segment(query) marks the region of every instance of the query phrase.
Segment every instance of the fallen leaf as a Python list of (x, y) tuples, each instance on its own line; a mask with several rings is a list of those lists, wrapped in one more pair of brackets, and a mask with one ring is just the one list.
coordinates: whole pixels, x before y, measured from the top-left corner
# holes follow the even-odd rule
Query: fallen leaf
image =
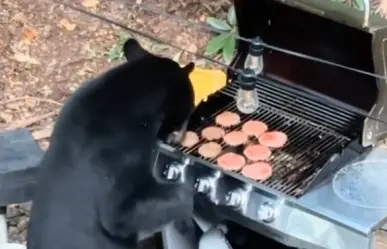
[(9, 86), (12, 88), (16, 86), (22, 86), (23, 84), (23, 82), (19, 81), (9, 80), (8, 83), (9, 81)]
[(47, 97), (53, 93), (53, 91), (46, 85), (44, 85), (43, 88), (38, 90), (38, 91), (46, 97)]
[(50, 142), (46, 140), (40, 140), (38, 141), (40, 148), (44, 151), (46, 151), (48, 148), (50, 144)]
[(18, 51), (22, 51), (27, 50), (28, 45), (32, 44), (30, 43), (32, 42), (28, 39), (24, 37), (23, 39), (16, 44), (16, 47)]
[(101, 1), (97, 0), (82, 0), (82, 4), (83, 6), (88, 8), (92, 8), (96, 7), (99, 3)]
[(70, 92), (75, 92), (79, 87), (79, 85), (77, 84), (73, 84), (73, 85), (69, 87)]
[(27, 19), (24, 14), (24, 13), (19, 12), (15, 14), (12, 18), (12, 20), (17, 22), (23, 24), (27, 23)]
[(24, 38), (30, 41), (36, 40), (37, 39), (39, 34), (38, 30), (31, 28), (25, 27), (27, 28), (24, 28), (23, 34)]
[(192, 53), (196, 53), (197, 51), (198, 50), (196, 45), (192, 43), (193, 44), (190, 44), (187, 50)]
[(15, 110), (19, 110), (21, 108), (22, 104), (19, 100), (18, 102), (10, 103), (5, 106), (9, 109)]
[(21, 94), (25, 92), (25, 87), (14, 87), (12, 90), (13, 92), (17, 94)]
[(26, 38), (22, 39), (22, 41), (20, 43), (21, 46), (30, 45), (31, 45), (31, 41), (29, 39)]
[(2, 112), (1, 114), (0, 112), (0, 119), (4, 120), (6, 124), (7, 123), (11, 123), (11, 122), (13, 119), (13, 115), (9, 113)]
[(37, 101), (34, 99), (28, 98), (24, 100), (26, 106), (27, 105), (29, 107), (35, 107), (37, 105)]
[(66, 19), (62, 19), (59, 23), (58, 26), (67, 30), (68, 31), (72, 31), (76, 28), (76, 24), (71, 23), (71, 22)]
[(13, 57), (13, 59), (19, 62), (26, 63), (34, 64), (35, 65), (39, 65), (40, 63), (39, 61), (33, 58), (28, 55), (20, 53), (15, 53)]

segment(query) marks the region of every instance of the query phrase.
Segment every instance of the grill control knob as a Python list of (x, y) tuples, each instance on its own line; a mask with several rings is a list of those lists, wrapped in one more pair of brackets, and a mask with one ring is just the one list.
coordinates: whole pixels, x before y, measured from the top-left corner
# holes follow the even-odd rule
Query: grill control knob
[(242, 206), (244, 199), (244, 195), (243, 191), (238, 189), (239, 190), (233, 191), (231, 191), (227, 193), (226, 198), (226, 205), (234, 208), (238, 208)]
[(206, 178), (202, 179), (197, 179), (194, 186), (196, 189), (198, 193), (205, 194), (209, 194), (211, 191), (212, 186), (210, 179)]
[(259, 207), (258, 212), (258, 219), (266, 223), (269, 223), (274, 221), (277, 215), (276, 209), (274, 207), (270, 202), (265, 202)]
[(172, 162), (172, 163), (166, 166), (166, 171), (165, 169), (164, 174), (167, 180), (177, 180), (181, 175), (181, 167), (178, 167), (181, 165), (177, 162)]
[(221, 174), (220, 170), (213, 175), (208, 176), (204, 177), (197, 178), (194, 187), (196, 188), (197, 192), (203, 194), (207, 195), (211, 195), (214, 198), (215, 198), (213, 195), (215, 194), (214, 191), (216, 187), (217, 181), (219, 178)]
[(182, 179), (184, 175), (184, 170), (186, 166), (190, 164), (190, 159), (187, 157), (185, 157), (182, 161), (182, 162), (173, 161), (173, 162), (167, 165), (163, 173), (167, 180), (179, 180), (184, 181), (184, 179)]

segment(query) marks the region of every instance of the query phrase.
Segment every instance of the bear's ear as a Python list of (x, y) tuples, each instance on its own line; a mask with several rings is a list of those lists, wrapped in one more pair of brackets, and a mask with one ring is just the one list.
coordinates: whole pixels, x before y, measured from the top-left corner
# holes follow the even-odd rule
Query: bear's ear
[(195, 67), (195, 64), (192, 62), (189, 63), (181, 69), (184, 71), (188, 76), (194, 69)]
[(124, 43), (123, 48), (124, 55), (127, 61), (130, 62), (136, 61), (141, 59), (145, 57), (145, 56), (149, 54), (146, 50), (144, 50), (138, 42), (137, 40), (130, 38)]

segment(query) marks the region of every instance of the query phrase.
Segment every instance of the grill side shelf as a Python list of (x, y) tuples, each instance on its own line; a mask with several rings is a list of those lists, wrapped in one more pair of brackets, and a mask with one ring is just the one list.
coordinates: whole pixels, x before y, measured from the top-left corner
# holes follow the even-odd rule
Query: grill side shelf
[(366, 148), (362, 147), (358, 139), (352, 141), (348, 146), (339, 152), (333, 152), (330, 158), (326, 161), (324, 165), (307, 187), (305, 189), (307, 190), (303, 194), (312, 190), (316, 188), (326, 181), (331, 179), (334, 174), (347, 165), (347, 164), (356, 159), (367, 151), (371, 150), (371, 146)]

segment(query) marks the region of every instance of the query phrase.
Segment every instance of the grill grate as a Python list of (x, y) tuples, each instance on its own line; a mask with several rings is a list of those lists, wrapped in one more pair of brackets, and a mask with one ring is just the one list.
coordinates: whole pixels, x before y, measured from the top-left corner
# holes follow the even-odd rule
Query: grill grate
[[(312, 101), (283, 90), (268, 87), (259, 89), (260, 95), (261, 105), (257, 113), (247, 115), (239, 112), (236, 107), (233, 100), (237, 89), (234, 84), (230, 84), (221, 91), (220, 97), (229, 99), (226, 103), (215, 112), (203, 119), (206, 121), (192, 129), (200, 135), (201, 130), (208, 126), (217, 126), (215, 122), (215, 116), (224, 111), (230, 111), (238, 113), (241, 118), (241, 122), (238, 126), (225, 130), (228, 132), (241, 129), (242, 125), (249, 120), (259, 120), (264, 122), (269, 126), (269, 130), (277, 130), (285, 132), (288, 136), (288, 141), (286, 146), (281, 149), (274, 150), (268, 162), (273, 166), (273, 174), (271, 178), (259, 182), (268, 187), (279, 191), (289, 196), (298, 197), (302, 195), (330, 157), (332, 153), (345, 147), (352, 139), (338, 132), (339, 130), (343, 133), (349, 129), (349, 125), (355, 120), (359, 119), (359, 117), (348, 111), (335, 110), (322, 104), (315, 103)], [(201, 139), (196, 145), (190, 148), (179, 148), (182, 152), (205, 160), (197, 151), (199, 147), (208, 141)], [(234, 147), (228, 146), (222, 141), (218, 141), (223, 148), (222, 153), (232, 151), (236, 151)], [(248, 143), (258, 143), (257, 138), (251, 138)], [(207, 162), (216, 164), (216, 158), (211, 160), (206, 160)], [(208, 100), (217, 102), (216, 97)], [(242, 149), (235, 148), (241, 154)], [(206, 102), (204, 105), (211, 104)]]
[[(364, 118), (362, 116), (342, 108), (330, 105), (322, 104), (310, 99), (304, 97), (283, 87), (276, 86), (278, 83), (266, 81), (257, 81), (256, 86), (259, 96), (261, 102), (285, 111), (289, 113), (321, 125), (327, 128), (340, 133), (345, 133), (349, 130), (353, 130), (353, 125), (363, 122)], [(238, 86), (236, 82), (233, 82), (224, 89), (223, 92), (231, 96), (235, 96)]]

